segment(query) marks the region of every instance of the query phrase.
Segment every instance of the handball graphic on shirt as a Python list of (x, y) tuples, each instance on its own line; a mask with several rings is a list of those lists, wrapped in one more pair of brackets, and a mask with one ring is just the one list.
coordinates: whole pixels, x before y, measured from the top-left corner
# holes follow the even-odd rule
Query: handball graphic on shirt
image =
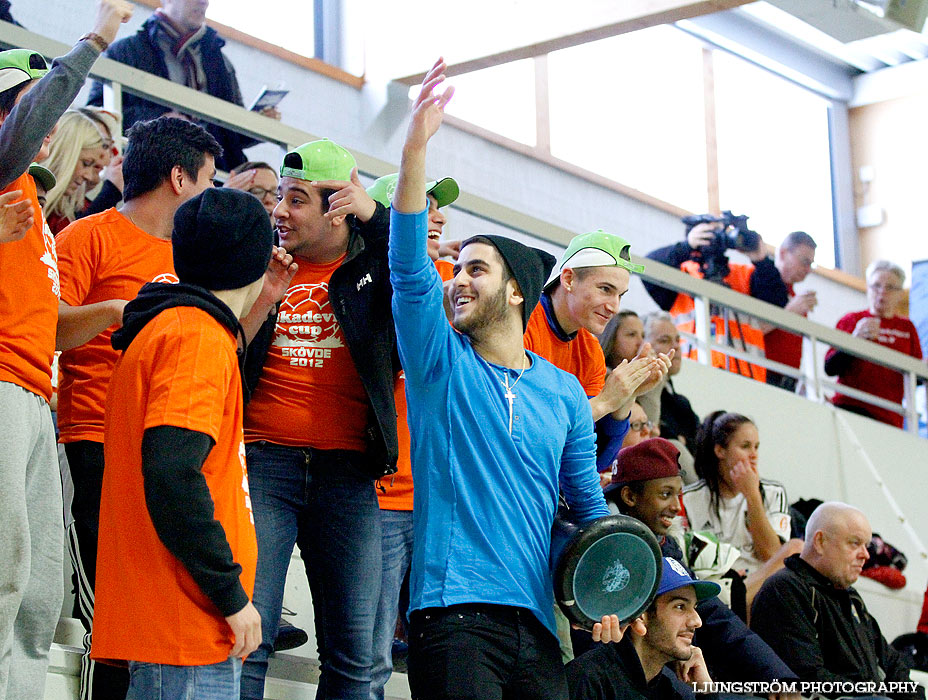
[(263, 366), (261, 378), (255, 388), (245, 416), (245, 442), (261, 440), (283, 445), (327, 449), (365, 450), (369, 406), (366, 394), (329, 297), (329, 281), (332, 274), (344, 260), (344, 256), (334, 261), (320, 264), (296, 257), (299, 269), (279, 307), (273, 337)]
[(313, 284), (301, 284), (293, 286), (288, 290), (281, 303), (275, 328), (275, 335), (272, 345), (284, 349), (281, 354), (294, 360), (307, 359), (307, 363), (291, 361), (291, 365), (324, 367), (326, 358), (331, 357), (331, 349), (344, 347), (344, 343), (340, 336), (340, 330), (329, 300), (327, 282)]

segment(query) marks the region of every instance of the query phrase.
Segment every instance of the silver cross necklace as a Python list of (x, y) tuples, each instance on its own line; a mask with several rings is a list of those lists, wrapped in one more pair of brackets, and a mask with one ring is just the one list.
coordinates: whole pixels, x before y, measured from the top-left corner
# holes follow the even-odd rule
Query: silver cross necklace
[(509, 407), (509, 434), (512, 435), (513, 414), (514, 402), (516, 395), (512, 392), (522, 377), (527, 367), (527, 356), (523, 352), (523, 358), (522, 369), (516, 379), (510, 387), (508, 370), (503, 370), (504, 378), (505, 381), (503, 383), (506, 389), (504, 396), (508, 401)]

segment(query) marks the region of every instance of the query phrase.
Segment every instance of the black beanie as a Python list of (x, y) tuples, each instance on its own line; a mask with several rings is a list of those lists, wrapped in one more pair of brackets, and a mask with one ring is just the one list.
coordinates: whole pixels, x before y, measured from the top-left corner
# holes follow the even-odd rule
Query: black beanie
[(180, 206), (175, 214), (172, 238), (174, 267), (180, 281), (216, 291), (242, 288), (259, 279), (265, 272), (271, 256), (273, 241), (273, 233), (266, 210), (257, 198), (243, 191), (211, 187)]
[(512, 239), (496, 235), (482, 234), (468, 239), (462, 244), (461, 249), (470, 244), (486, 239), (495, 247), (509, 268), (518, 285), (524, 300), (523, 311), (523, 331), (527, 328), (528, 320), (539, 301), (543, 287), (557, 261), (554, 256), (542, 250), (527, 246)]

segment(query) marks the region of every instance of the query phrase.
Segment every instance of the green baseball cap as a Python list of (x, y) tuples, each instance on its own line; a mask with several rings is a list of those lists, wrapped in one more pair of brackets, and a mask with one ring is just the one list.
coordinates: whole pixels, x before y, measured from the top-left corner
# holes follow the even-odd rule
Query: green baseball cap
[(357, 164), (350, 152), (328, 139), (323, 139), (306, 143), (287, 153), (283, 161), (280, 171), (280, 177), (290, 177), (308, 181), (329, 180), (335, 180), (346, 181), (350, 180), (351, 173)]
[(55, 175), (48, 169), (37, 163), (32, 163), (29, 167), (28, 172), (45, 190), (47, 192), (51, 191), (55, 186), (57, 181)]
[[(440, 208), (452, 203), (457, 199), (460, 193), (459, 186), (453, 178), (447, 177), (438, 181), (434, 181), (426, 183), (426, 193), (435, 197), (438, 207)], [(379, 178), (367, 188), (367, 192), (371, 198), (387, 207), (391, 205), (393, 199), (398, 178), (398, 173), (393, 173)]]
[(14, 49), (0, 52), (0, 93), (32, 80), (42, 78), (49, 70), (45, 58), (40, 54), (28, 49)]
[(641, 273), (645, 269), (643, 265), (632, 263), (630, 257), (630, 243), (623, 238), (604, 232), (602, 229), (576, 236), (572, 239), (560, 262), (554, 269), (544, 288), (549, 289), (558, 283), (561, 271), (568, 268), (618, 266), (634, 273)]

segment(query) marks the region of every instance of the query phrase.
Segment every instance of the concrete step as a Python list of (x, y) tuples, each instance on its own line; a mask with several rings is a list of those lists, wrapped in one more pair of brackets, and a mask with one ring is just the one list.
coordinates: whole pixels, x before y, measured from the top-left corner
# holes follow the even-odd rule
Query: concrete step
[[(78, 700), (83, 628), (79, 620), (68, 618), (61, 618), (51, 650), (44, 700)], [(276, 654), (270, 659), (264, 697), (268, 700), (314, 700), (320, 671), (319, 659), (305, 655), (308, 644), (301, 648), (304, 655), (287, 652)], [(394, 673), (386, 687), (387, 700), (405, 700), (410, 698), (408, 682), (405, 674)]]

